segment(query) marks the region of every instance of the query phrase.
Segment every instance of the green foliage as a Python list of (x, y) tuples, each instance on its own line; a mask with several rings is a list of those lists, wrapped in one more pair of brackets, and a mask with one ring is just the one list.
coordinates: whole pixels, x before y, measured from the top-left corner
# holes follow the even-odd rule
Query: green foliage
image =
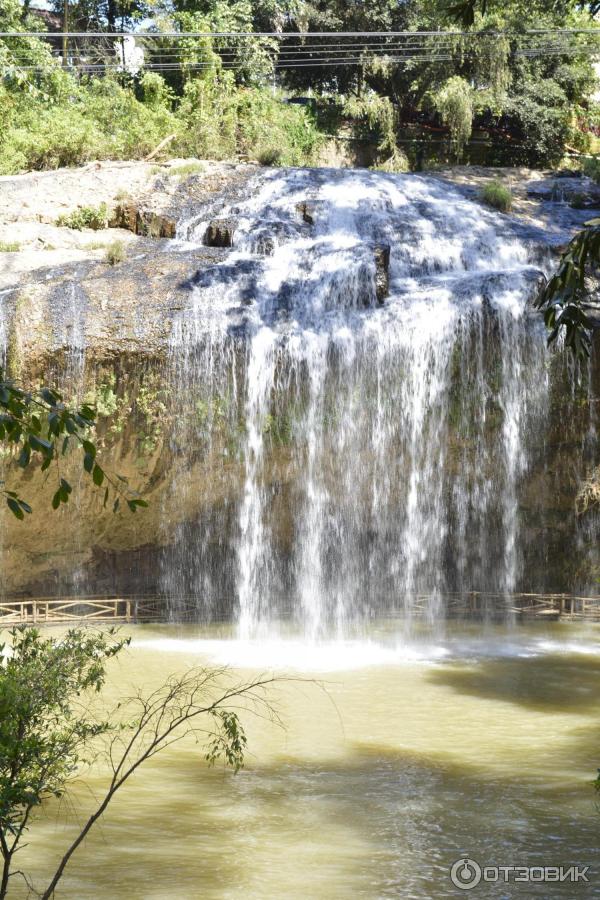
[[(5, 445), (11, 452), (20, 468), (27, 469), (39, 466), (41, 473), (54, 467), (57, 486), (52, 498), (52, 506), (55, 510), (69, 501), (72, 489), (68, 481), (61, 475), (60, 460), (76, 447), (82, 454), (83, 470), (90, 475), (94, 485), (99, 487), (108, 482), (104, 494), (104, 506), (108, 503), (110, 491), (117, 495), (113, 509), (118, 509), (120, 497), (124, 499), (132, 513), (139, 507), (146, 507), (147, 503), (127, 486), (125, 478), (108, 474), (97, 461), (97, 449), (89, 434), (96, 424), (96, 413), (87, 403), (76, 409), (70, 409), (57, 391), (44, 387), (32, 392), (22, 389), (13, 381), (5, 378), (0, 370), (0, 445)], [(19, 521), (32, 512), (31, 506), (15, 492), (4, 487), (4, 482), (0, 482), (0, 492), (4, 495), (8, 508)]]
[(571, 196), (570, 201), (570, 206), (575, 209), (583, 209), (586, 207), (587, 195), (582, 192), (576, 192)]
[(57, 226), (67, 227), (76, 230), (82, 230), (86, 228), (94, 230), (101, 230), (108, 227), (108, 210), (106, 204), (102, 203), (97, 207), (79, 207), (71, 213), (61, 215), (56, 221)]
[(168, 412), (167, 401), (167, 393), (159, 376), (147, 373), (137, 392), (135, 403), (135, 411), (141, 418), (141, 429), (138, 435), (138, 446), (142, 456), (150, 456), (156, 449), (164, 431)]
[(375, 91), (370, 91), (365, 95), (358, 97), (349, 97), (343, 107), (343, 113), (354, 120), (358, 126), (358, 136), (363, 135), (369, 137), (376, 136), (379, 151), (383, 154), (392, 154), (396, 149), (396, 132), (397, 126), (395, 109), (389, 98), (380, 96)]
[[(306, 27), (317, 30), (345, 30), (357, 27), (373, 30), (433, 32), (431, 37), (421, 37), (422, 58), (406, 59), (399, 65), (382, 56), (378, 60), (331, 70), (306, 68), (285, 75), (297, 90), (310, 88), (359, 97), (369, 88), (392, 101), (401, 125), (437, 126), (436, 117), (456, 112), (453, 149), (460, 149), (460, 132), (469, 135), (468, 116), (469, 87), (471, 92), (473, 126), (487, 131), (491, 140), (489, 163), (543, 165), (552, 164), (563, 156), (565, 142), (578, 148), (590, 140), (585, 132), (593, 123), (590, 108), (597, 80), (588, 52), (577, 53), (578, 39), (569, 39), (569, 47), (531, 58), (522, 54), (522, 33), (536, 29), (593, 29), (599, 26), (574, 0), (530, 0), (494, 0), (459, 3), (440, 3), (433, 0), (407, 0), (403, 3), (380, 1), (370, 4), (349, 4), (341, 0), (315, 0), (305, 6)], [(463, 27), (477, 32), (477, 40), (457, 34), (457, 18)], [(528, 38), (528, 43), (544, 47), (548, 37)], [(450, 91), (447, 83), (456, 78), (463, 79), (462, 91), (453, 83)], [(444, 53), (439, 50), (443, 33)]]
[(203, 158), (232, 159), (239, 155), (255, 160), (272, 159), (274, 147), (278, 150), (277, 163), (284, 165), (299, 165), (309, 163), (321, 142), (314, 122), (304, 109), (282, 103), (281, 99), (268, 91), (252, 87), (235, 87), (233, 72), (212, 72), (202, 78), (191, 80), (186, 84), (178, 116), (185, 123), (176, 148), (184, 154)]
[(389, 98), (380, 96), (375, 91), (369, 91), (365, 96), (348, 98), (341, 111), (355, 121), (355, 130), (358, 137), (376, 138), (378, 158), (373, 168), (390, 172), (404, 172), (409, 170), (408, 161), (404, 153), (398, 148), (396, 140), (397, 134), (397, 111)]
[(210, 767), (219, 759), (223, 758), (228, 766), (236, 773), (244, 766), (244, 756), (247, 744), (247, 739), (237, 714), (229, 710), (213, 710), (211, 714), (219, 727), (208, 747), (205, 757)]
[(0, 857), (3, 863), (0, 884), (0, 900), (6, 899), (15, 857), (36, 811), (50, 799), (62, 797), (83, 766), (101, 758), (108, 764), (109, 774), (106, 786), (90, 816), (78, 825), (75, 837), (65, 851), (46, 889), (35, 894), (43, 900), (52, 898), (72, 856), (108, 808), (113, 798), (144, 763), (187, 735), (202, 743), (205, 761), (212, 766), (219, 758), (236, 773), (243, 765), (247, 741), (236, 707), (245, 701), (258, 712), (273, 714), (263, 694), (273, 679), (259, 679), (239, 684), (231, 683), (223, 669), (190, 669), (180, 676), (173, 676), (146, 696), (142, 691), (123, 697), (110, 719), (94, 716), (89, 699), (103, 688), (108, 660), (118, 655), (130, 640), (119, 640), (114, 630), (96, 633), (73, 628), (63, 638), (42, 638), (38, 630), (21, 627), (11, 632), (10, 646), (0, 644)]
[(20, 249), (20, 244), (17, 242), (8, 242), (0, 241), (0, 252), (18, 252)]
[(509, 212), (512, 205), (512, 192), (502, 182), (495, 180), (485, 185), (481, 191), (480, 195), (483, 202), (492, 207), (502, 212)]
[(600, 219), (592, 219), (571, 241), (561, 260), (558, 270), (544, 286), (536, 301), (536, 307), (542, 310), (546, 326), (549, 330), (548, 343), (553, 343), (563, 333), (566, 346), (577, 360), (589, 356), (591, 343), (590, 334), (592, 324), (586, 312), (586, 301), (588, 294), (586, 286), (586, 276), (590, 270), (596, 274), (600, 263)]
[(600, 159), (597, 155), (584, 161), (583, 171), (585, 175), (592, 179), (595, 183), (600, 183)]
[[(170, 109), (170, 96), (168, 88), (159, 76), (155, 75), (163, 84), (149, 88), (146, 74), (141, 80), (141, 91), (148, 99), (140, 102), (131, 88), (124, 87), (112, 76), (79, 81), (50, 61), (51, 69), (34, 82), (29, 79), (0, 84), (0, 174), (11, 174), (26, 169), (50, 169), (81, 164), (93, 159), (140, 158), (146, 155), (166, 136), (176, 130), (174, 117)], [(2, 44), (0, 40), (0, 64)]]
[[(119, 73), (79, 79), (61, 67), (44, 41), (28, 38), (0, 42), (0, 64), (6, 74), (0, 85), (0, 174), (78, 164), (94, 159), (142, 158), (173, 134), (169, 149), (190, 156), (220, 159), (249, 158), (270, 165), (311, 164), (322, 141), (311, 110), (288, 104), (268, 86), (281, 50), (279, 41), (251, 35), (252, 30), (381, 31), (425, 31), (422, 58), (408, 58), (400, 65), (383, 55), (374, 60), (358, 51), (357, 63), (333, 68), (308, 66), (277, 73), (286, 88), (320, 90), (353, 108), (351, 127), (372, 132), (378, 144), (377, 167), (399, 172), (407, 163), (395, 145), (398, 126), (419, 122), (435, 126), (440, 118), (448, 126), (457, 158), (462, 154), (474, 126), (489, 130), (495, 155), (490, 162), (544, 166), (560, 161), (566, 143), (584, 151), (590, 146), (589, 130), (598, 116), (591, 101), (597, 81), (588, 52), (571, 47), (532, 59), (519, 53), (521, 35), (525, 30), (594, 28), (595, 22), (576, 0), (508, 0), (472, 0), (444, 5), (432, 0), (377, 0), (369, 4), (349, 4), (344, 0), (231, 0), (176, 0), (166, 3), (73, 0), (71, 11), (75, 19), (101, 30), (118, 20), (126, 26), (153, 10), (160, 28), (197, 32), (177, 42), (183, 64), (163, 76), (150, 70), (133, 77)], [(9, 0), (1, 12), (6, 30), (25, 29), (29, 16), (16, 0)], [(173, 43), (159, 36), (145, 48), (150, 62), (170, 62)], [(207, 31), (235, 31), (249, 34), (227, 40), (207, 37)], [(456, 21), (480, 34), (475, 42), (456, 34)], [(444, 54), (439, 54), (436, 33), (447, 27)], [(305, 48), (299, 36), (286, 42), (287, 51)]]
[(278, 414), (268, 414), (263, 423), (263, 434), (268, 437), (273, 447), (280, 447), (289, 445), (291, 443), (293, 434), (293, 424), (290, 412), (285, 412)]
[(129, 641), (118, 640), (112, 631), (95, 633), (71, 630), (61, 639), (55, 637), (43, 638), (37, 630), (22, 627), (11, 631), (10, 645), (0, 644), (0, 846), (3, 863), (3, 876), (0, 885), (0, 898), (6, 897), (12, 860), (30, 823), (31, 814), (49, 798), (62, 796), (66, 785), (84, 763), (91, 761), (94, 740), (113, 729), (108, 721), (95, 719), (88, 715), (80, 701), (85, 696), (101, 690), (104, 683), (107, 660), (118, 654)]
[[(477, 42), (474, 60), (474, 80), (476, 84), (473, 99), (475, 107), (477, 113), (484, 113), (489, 110), (496, 115), (501, 115), (505, 107), (511, 84), (511, 71), (510, 67), (511, 47), (509, 39), (504, 36), (495, 35), (488, 37), (480, 37)], [(500, 21), (490, 21), (488, 27), (501, 29), (502, 25)]]
[(459, 76), (453, 76), (445, 82), (437, 93), (433, 94), (433, 103), (443, 122), (450, 130), (451, 140), (454, 147), (457, 159), (460, 159), (465, 146), (471, 137), (474, 112), (472, 88), (466, 80)]
[(403, 151), (398, 148), (386, 159), (379, 163), (377, 163), (371, 167), (373, 170), (391, 173), (404, 173), (410, 170), (409, 160)]
[(264, 166), (276, 166), (281, 165), (282, 157), (282, 152), (280, 148), (274, 147), (269, 147), (257, 153), (257, 161)]
[(551, 78), (541, 80), (528, 79), (520, 84), (517, 91), (507, 102), (505, 109), (505, 115), (515, 139), (505, 145), (502, 161), (511, 164), (520, 164), (532, 166), (557, 165), (564, 154), (564, 147), (571, 134), (570, 119), (571, 115), (569, 101), (562, 87)]
[(125, 246), (122, 240), (116, 240), (107, 246), (105, 257), (108, 264), (113, 266), (123, 262), (126, 257), (126, 253)]

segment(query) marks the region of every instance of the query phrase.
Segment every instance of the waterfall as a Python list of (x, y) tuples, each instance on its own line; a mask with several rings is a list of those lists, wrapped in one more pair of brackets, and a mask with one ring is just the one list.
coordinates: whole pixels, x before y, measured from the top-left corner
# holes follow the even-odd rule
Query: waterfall
[[(450, 592), (487, 591), (510, 593), (522, 585), (520, 490), (545, 415), (548, 377), (543, 331), (528, 305), (539, 278), (539, 250), (516, 223), (464, 198), (458, 191), (432, 178), (360, 171), (274, 170), (258, 173), (244, 197), (219, 213), (236, 221), (234, 246), (197, 274), (192, 311), (183, 312), (172, 337), (170, 372), (179, 411), (174, 444), (189, 453), (195, 476), (175, 479), (171, 502), (183, 507), (189, 492), (204, 492), (203, 514), (178, 526), (176, 538), (162, 557), (162, 588), (176, 607), (178, 596), (194, 597), (200, 619), (236, 616), (241, 636), (257, 636), (289, 617), (311, 637), (344, 633), (367, 617), (401, 612), (407, 621), (424, 612), (433, 622), (444, 615), (444, 597)], [(186, 230), (186, 240), (201, 243), (209, 221), (195, 219)]]

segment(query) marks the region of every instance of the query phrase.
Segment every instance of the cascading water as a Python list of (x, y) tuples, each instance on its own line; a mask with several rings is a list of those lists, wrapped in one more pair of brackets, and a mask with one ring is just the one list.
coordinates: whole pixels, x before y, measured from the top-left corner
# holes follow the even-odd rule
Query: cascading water
[[(165, 551), (162, 562), (162, 587), (175, 605), (179, 596), (196, 597), (199, 616), (206, 620), (232, 612), (244, 637), (263, 634), (288, 615), (312, 638), (341, 632), (370, 615), (402, 610), (408, 621), (418, 608), (434, 620), (441, 617), (447, 592), (513, 591), (521, 584), (519, 493), (546, 402), (546, 353), (536, 317), (526, 307), (539, 279), (539, 254), (509, 220), (482, 208), (435, 179), (361, 171), (295, 170), (257, 174), (248, 198), (221, 212), (236, 219), (234, 248), (198, 275), (193, 312), (183, 314), (173, 335), (172, 366), (182, 412), (175, 444), (193, 448), (203, 480), (182, 477), (174, 485), (172, 502), (184, 503), (186, 492), (206, 492), (205, 516), (179, 526), (176, 543)], [(190, 222), (185, 239), (201, 243), (208, 222)], [(381, 268), (390, 249), (388, 274)], [(216, 490), (225, 480), (230, 491)]]

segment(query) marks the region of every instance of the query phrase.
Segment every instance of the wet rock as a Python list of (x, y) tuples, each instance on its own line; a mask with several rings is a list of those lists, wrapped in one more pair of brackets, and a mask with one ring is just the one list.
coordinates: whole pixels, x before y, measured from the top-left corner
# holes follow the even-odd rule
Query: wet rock
[(313, 202), (307, 201), (303, 201), (296, 205), (296, 209), (300, 214), (304, 222), (312, 226), (315, 223), (316, 215), (316, 204)]
[(264, 256), (270, 256), (274, 253), (276, 245), (273, 235), (265, 234), (261, 234), (253, 244), (253, 251), (259, 255)]
[(124, 228), (138, 235), (156, 238), (174, 238), (176, 234), (176, 221), (171, 217), (162, 213), (147, 209), (140, 208), (134, 201), (117, 205), (110, 223), (110, 227), (117, 227)]
[(375, 246), (373, 250), (376, 270), (376, 293), (377, 301), (381, 306), (389, 293), (389, 274), (390, 252), (390, 246), (384, 244)]
[(581, 176), (577, 178), (565, 175), (557, 178), (531, 182), (527, 185), (526, 194), (529, 199), (551, 202), (568, 203), (576, 209), (594, 209), (600, 207), (600, 187), (596, 185), (589, 179)]
[(251, 249), (253, 253), (262, 256), (271, 256), (277, 247), (282, 245), (288, 241), (296, 239), (301, 232), (297, 227), (287, 222), (281, 221), (271, 221), (266, 225), (253, 230), (251, 237)]
[(233, 247), (236, 222), (230, 218), (215, 219), (210, 222), (206, 230), (203, 242), (207, 247), (228, 248)]
[(31, 274), (28, 280), (3, 294), (6, 329), (10, 339), (11, 361), (19, 361), (32, 379), (46, 371), (51, 361), (68, 352), (73, 343), (73, 333), (78, 334), (88, 362), (105, 362), (121, 355), (141, 357), (151, 360), (161, 359), (167, 351), (174, 319), (192, 305), (193, 287), (200, 273), (206, 273), (227, 255), (224, 251), (202, 248), (176, 253), (168, 252), (169, 242), (139, 238), (140, 256), (128, 259), (122, 266), (107, 266), (104, 261), (85, 261), (41, 270)]

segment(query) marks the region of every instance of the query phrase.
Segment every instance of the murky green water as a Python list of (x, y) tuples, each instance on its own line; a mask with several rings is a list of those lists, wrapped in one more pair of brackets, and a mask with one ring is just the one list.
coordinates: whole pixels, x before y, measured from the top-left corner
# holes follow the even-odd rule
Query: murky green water
[[(57, 896), (70, 900), (93, 898), (161, 900), (270, 900), (318, 898), (573, 897), (600, 896), (600, 815), (590, 783), (600, 762), (600, 630), (556, 625), (511, 631), (456, 630), (445, 640), (423, 641), (408, 647), (394, 642), (389, 628), (380, 628), (376, 639), (311, 648), (291, 640), (245, 645), (194, 628), (134, 628), (132, 649), (112, 666), (107, 703), (134, 686), (153, 687), (168, 674), (205, 661), (242, 661), (244, 674), (292, 665), (309, 681), (281, 683), (272, 694), (286, 728), (249, 716), (246, 720), (250, 749), (246, 769), (237, 776), (204, 767), (198, 748), (189, 740), (148, 765), (114, 803), (102, 825), (77, 853)], [(91, 803), (90, 791), (99, 791), (104, 777), (98, 770), (78, 787), (73, 805), (56, 805), (36, 827), (20, 862), (41, 884)], [(474, 891), (460, 891), (450, 883), (449, 867), (463, 854), (486, 866), (590, 865), (590, 884), (480, 884)]]

